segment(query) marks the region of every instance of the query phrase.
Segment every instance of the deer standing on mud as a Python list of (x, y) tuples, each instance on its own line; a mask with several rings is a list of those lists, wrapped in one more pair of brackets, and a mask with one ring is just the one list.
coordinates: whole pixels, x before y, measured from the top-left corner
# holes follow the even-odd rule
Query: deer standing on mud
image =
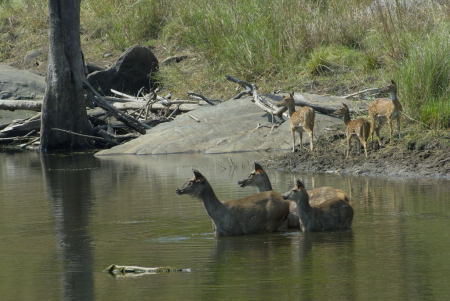
[[(310, 199), (310, 204), (314, 205), (318, 205), (324, 202), (331, 201), (343, 201), (349, 204), (349, 199), (344, 191), (328, 186), (325, 186), (316, 188), (309, 191)], [(241, 187), (255, 186), (259, 192), (272, 191), (272, 186), (268, 175), (259, 163), (255, 162), (254, 165), (254, 169), (248, 177), (238, 182)], [(288, 228), (300, 229), (297, 205), (296, 201), (289, 200), (289, 203)]]
[(215, 232), (217, 236), (229, 236), (268, 232), (283, 231), (287, 229), (287, 219), (289, 212), (289, 202), (284, 200), (280, 194), (273, 191), (269, 191), (256, 194), (241, 199), (228, 201), (223, 203), (219, 201), (207, 180), (199, 171), (193, 169), (194, 177), (186, 182), (182, 187), (177, 189), (176, 193), (180, 195), (187, 194), (202, 200), (205, 208), (208, 214), (212, 220), (215, 228)]
[(293, 200), (297, 203), (300, 226), (302, 232), (316, 232), (351, 229), (351, 227), (353, 216), (353, 209), (350, 204), (341, 200), (331, 200), (317, 205), (311, 206), (308, 193), (301, 181), (297, 181), (296, 186), (283, 196), (286, 199)]
[(311, 107), (303, 106), (296, 111), (295, 107), (294, 94), (289, 92), (289, 96), (284, 96), (282, 102), (278, 105), (283, 106), (288, 108), (288, 113), (290, 117), (290, 127), (292, 135), (293, 143), (292, 151), (295, 152), (295, 133), (298, 132), (300, 137), (300, 146), (303, 147), (303, 131), (306, 131), (308, 133), (310, 140), (310, 150), (313, 151), (313, 132), (314, 128), (315, 112)]
[(346, 128), (345, 132), (346, 136), (347, 145), (346, 158), (348, 158), (350, 150), (350, 146), (352, 137), (356, 135), (360, 143), (358, 149), (361, 145), (364, 147), (365, 157), (368, 158), (367, 149), (367, 141), (369, 137), (371, 128), (371, 124), (367, 120), (363, 118), (359, 118), (354, 120), (351, 120), (349, 109), (347, 105), (343, 103), (343, 107), (335, 111), (335, 114), (343, 116), (343, 120), (345, 124)]
[(389, 124), (390, 130), (390, 138), (392, 142), (393, 136), (393, 120), (396, 120), (397, 124), (397, 128), (399, 139), (400, 137), (400, 116), (403, 109), (402, 106), (397, 97), (397, 86), (395, 81), (391, 80), (391, 84), (381, 90), (381, 92), (390, 92), (390, 98), (383, 98), (375, 99), (369, 106), (368, 111), (371, 124), (371, 137), (373, 142), (373, 134), (375, 131), (379, 145), (381, 145), (380, 135), (379, 133), (384, 120), (381, 119), (386, 119)]

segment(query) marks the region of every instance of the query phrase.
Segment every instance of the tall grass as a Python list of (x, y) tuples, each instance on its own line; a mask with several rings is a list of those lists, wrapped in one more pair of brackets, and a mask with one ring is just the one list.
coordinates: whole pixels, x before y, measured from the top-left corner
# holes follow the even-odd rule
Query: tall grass
[(450, 127), (450, 23), (426, 37), (424, 41), (419, 41), (411, 45), (410, 56), (400, 63), (396, 74), (401, 84), (402, 102), (406, 104), (407, 109), (410, 113), (419, 118), (424, 122), (434, 127)]
[[(223, 80), (223, 74), (229, 73), (254, 81), (278, 82), (283, 81), (293, 86), (300, 80), (329, 79), (335, 82), (348, 78), (375, 78), (379, 81), (386, 81), (393, 76), (399, 77), (401, 95), (408, 112), (428, 123), (437, 126), (445, 126), (446, 114), (436, 116), (447, 109), (448, 85), (444, 80), (448, 64), (444, 49), (448, 49), (448, 37), (441, 28), (450, 22), (450, 1), (436, 0), (264, 0), (82, 0), (81, 17), (82, 39), (89, 48), (84, 50), (87, 55), (97, 53), (99, 48), (121, 51), (134, 44), (155, 45), (165, 56), (181, 51), (195, 52), (202, 61), (199, 78), (216, 83)], [(46, 44), (47, 21), (46, 0), (2, 0), (0, 4), (0, 34), (5, 43), (0, 44), (0, 59), (11, 58), (29, 50)], [(168, 70), (161, 78), (173, 86), (186, 79), (186, 76), (176, 76), (177, 70)]]

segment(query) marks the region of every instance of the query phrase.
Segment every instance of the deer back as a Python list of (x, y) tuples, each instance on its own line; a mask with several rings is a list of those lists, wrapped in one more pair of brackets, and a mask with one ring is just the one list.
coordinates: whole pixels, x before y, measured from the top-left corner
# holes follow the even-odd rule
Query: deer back
[(310, 107), (305, 106), (299, 108), (292, 114), (290, 118), (292, 127), (302, 126), (308, 129), (313, 129), (314, 125), (315, 115), (314, 110)]
[(245, 234), (246, 233), (253, 233), (267, 231), (271, 232), (277, 230), (281, 223), (285, 221), (287, 224), (287, 217), (289, 213), (289, 202), (283, 199), (281, 195), (277, 192), (272, 190), (258, 193), (241, 199), (228, 201), (224, 203), (235, 220), (239, 222)]
[(316, 206), (324, 202), (329, 201), (337, 201), (341, 200), (348, 203), (350, 202), (348, 197), (346, 193), (342, 190), (327, 186), (323, 186), (325, 187), (321, 187), (310, 190), (308, 192), (310, 199), (309, 199), (311, 206)]
[(347, 125), (347, 126), (346, 130), (348, 134), (355, 134), (360, 137), (363, 137), (366, 141), (369, 136), (370, 130), (370, 124), (367, 120), (363, 118), (358, 118), (360, 119), (351, 120)]

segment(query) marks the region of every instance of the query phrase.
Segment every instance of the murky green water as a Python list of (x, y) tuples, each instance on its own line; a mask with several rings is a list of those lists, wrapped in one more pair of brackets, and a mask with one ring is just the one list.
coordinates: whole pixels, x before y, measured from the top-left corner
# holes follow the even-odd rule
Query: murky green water
[[(191, 176), (191, 167), (198, 168), (209, 180), (221, 200), (235, 198), (255, 192), (252, 188), (239, 188), (236, 182), (247, 175), (252, 168), (252, 160), (260, 156), (255, 154), (203, 156), (194, 155), (93, 158), (89, 156), (69, 156), (40, 158), (38, 154), (0, 154), (0, 300), (445, 300), (450, 298), (450, 185), (449, 181), (388, 179), (326, 175), (300, 175), (308, 188), (329, 185), (344, 189), (351, 195), (355, 212), (353, 231), (343, 233), (315, 233), (307, 235), (293, 232), (215, 239), (211, 231), (211, 223), (200, 201), (174, 194), (174, 189)], [(134, 278), (114, 278), (101, 271), (112, 263), (123, 265), (192, 267), (192, 273), (167, 273)], [(288, 190), (293, 180), (291, 174), (268, 170), (274, 185), (280, 191)]]

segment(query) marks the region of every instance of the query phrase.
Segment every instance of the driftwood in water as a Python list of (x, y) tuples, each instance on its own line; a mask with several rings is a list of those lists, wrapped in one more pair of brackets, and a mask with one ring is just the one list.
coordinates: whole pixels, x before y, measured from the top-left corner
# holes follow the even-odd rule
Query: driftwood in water
[(185, 268), (163, 267), (151, 267), (129, 266), (123, 266), (112, 264), (104, 270), (114, 276), (132, 277), (155, 274), (157, 273), (178, 272), (191, 272), (191, 268)]

